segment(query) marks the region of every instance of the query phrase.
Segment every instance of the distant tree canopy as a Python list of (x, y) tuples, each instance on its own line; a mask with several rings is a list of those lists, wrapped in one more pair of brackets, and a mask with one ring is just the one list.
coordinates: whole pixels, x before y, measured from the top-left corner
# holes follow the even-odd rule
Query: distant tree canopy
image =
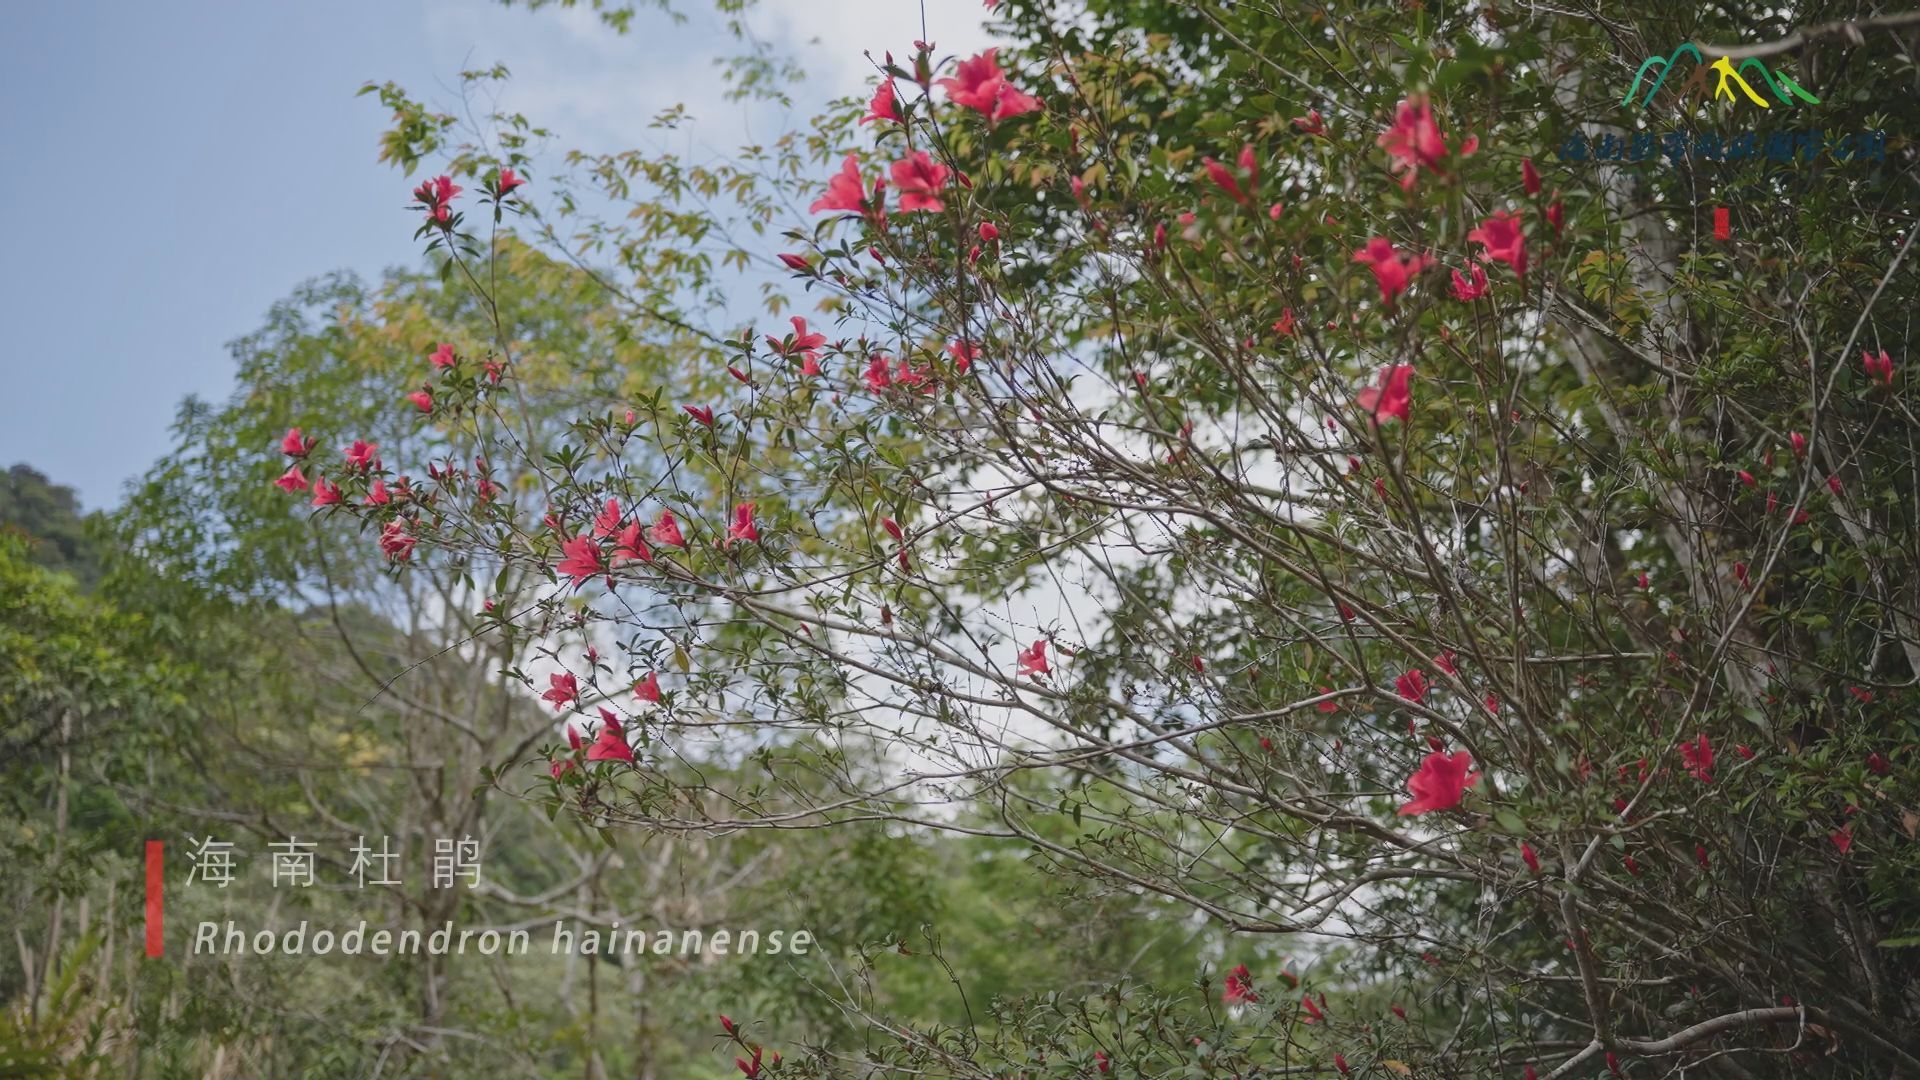
[(0, 476), (0, 530), (25, 537), (30, 559), (51, 569), (73, 574), (84, 587), (97, 581), (101, 568), (93, 540), (89, 538), (87, 519), (81, 512), (76, 494), (71, 487), (55, 484), (28, 464), (15, 464)]

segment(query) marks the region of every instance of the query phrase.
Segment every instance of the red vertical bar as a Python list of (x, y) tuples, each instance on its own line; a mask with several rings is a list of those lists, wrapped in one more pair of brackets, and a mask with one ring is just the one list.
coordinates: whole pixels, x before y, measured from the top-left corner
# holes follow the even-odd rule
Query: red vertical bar
[(1714, 210), (1714, 235), (1717, 240), (1725, 241), (1730, 239), (1730, 217), (1728, 208), (1717, 206)]
[(163, 841), (149, 839), (146, 843), (145, 944), (147, 957), (160, 957), (163, 951)]

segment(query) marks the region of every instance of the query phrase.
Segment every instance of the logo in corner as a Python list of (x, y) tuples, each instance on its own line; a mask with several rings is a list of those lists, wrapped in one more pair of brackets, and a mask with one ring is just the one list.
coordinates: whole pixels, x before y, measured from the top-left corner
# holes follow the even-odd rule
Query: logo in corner
[[(1755, 89), (1745, 76), (1750, 74), (1771, 93), (1778, 102), (1790, 107), (1799, 102), (1819, 104), (1820, 100), (1784, 73), (1770, 71), (1760, 59), (1750, 56), (1736, 67), (1728, 57), (1722, 56), (1707, 65), (1699, 49), (1691, 43), (1683, 43), (1666, 56), (1652, 55), (1641, 64), (1621, 104), (1633, 104), (1650, 72), (1657, 69), (1658, 73), (1638, 101), (1638, 108), (1646, 108), (1683, 57), (1690, 56), (1696, 65), (1691, 76), (1676, 92), (1683, 106), (1697, 98), (1713, 101), (1722, 98), (1737, 102), (1736, 88), (1751, 104), (1769, 110), (1774, 104)], [(1709, 73), (1717, 73), (1718, 79), (1710, 95), (1707, 88)]]

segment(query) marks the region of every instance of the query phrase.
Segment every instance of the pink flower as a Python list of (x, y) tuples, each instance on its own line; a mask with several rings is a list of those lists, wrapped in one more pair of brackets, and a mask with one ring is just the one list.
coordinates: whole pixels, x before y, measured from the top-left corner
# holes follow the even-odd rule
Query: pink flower
[(567, 705), (578, 700), (578, 686), (576, 677), (570, 671), (550, 674), (550, 688), (541, 695), (543, 699), (553, 704), (557, 711)]
[(1397, 678), (1395, 684), (1396, 690), (1402, 698), (1416, 703), (1422, 700), (1429, 687), (1428, 679), (1420, 668), (1413, 668)]
[(274, 481), (275, 485), (284, 491), (290, 493), (308, 490), (310, 483), (298, 464), (293, 464), (283, 474)]
[(1304, 1010), (1307, 1014), (1301, 1021), (1305, 1024), (1323, 1023), (1326, 1019), (1322, 1006), (1316, 1003), (1310, 996), (1303, 994), (1301, 1001)]
[(950, 173), (949, 167), (935, 161), (924, 151), (915, 151), (890, 166), (891, 180), (900, 193), (900, 212), (939, 211), (945, 208), (937, 193), (945, 186)]
[(1398, 815), (1407, 816), (1448, 809), (1459, 805), (1467, 788), (1476, 784), (1479, 773), (1470, 772), (1471, 756), (1466, 750), (1449, 754), (1434, 752), (1425, 756), (1419, 769), (1408, 778), (1407, 787), (1414, 798), (1399, 808)]
[(1377, 144), (1388, 152), (1393, 159), (1392, 172), (1404, 172), (1401, 182), (1403, 189), (1412, 189), (1421, 168), (1439, 172), (1448, 152), (1448, 148), (1434, 120), (1430, 105), (1425, 95), (1413, 95), (1398, 104), (1394, 125), (1378, 137)]
[(742, 540), (758, 542), (760, 537), (754, 518), (755, 502), (740, 502), (734, 508), (732, 520), (728, 526), (724, 545), (730, 545), (736, 541)]
[(637, 699), (652, 703), (657, 703), (661, 701), (661, 691), (656, 672), (649, 671), (645, 677), (635, 683), (632, 693)]
[(1315, 109), (1311, 109), (1305, 116), (1296, 117), (1291, 120), (1291, 124), (1295, 131), (1308, 136), (1325, 136), (1325, 124), (1322, 115)]
[(571, 579), (573, 585), (577, 588), (606, 569), (598, 544), (590, 536), (582, 535), (565, 541), (560, 547), (565, 558), (555, 567), (558, 573)]
[(986, 115), (990, 122), (997, 122), (1043, 108), (1039, 100), (1014, 88), (1007, 80), (995, 59), (996, 49), (990, 48), (971, 58), (959, 63), (954, 77), (941, 78), (937, 84), (945, 89), (950, 102)]
[(1454, 651), (1448, 650), (1434, 657), (1433, 661), (1436, 666), (1449, 675), (1457, 675), (1457, 667), (1455, 661), (1456, 655)]
[(391, 496), (385, 484), (383, 479), (375, 479), (369, 489), (364, 505), (384, 505), (391, 502)]
[(307, 456), (315, 445), (315, 440), (311, 438), (303, 438), (300, 427), (289, 428), (281, 443), (281, 452), (288, 457), (303, 458)]
[(812, 268), (811, 264), (803, 257), (797, 254), (787, 253), (782, 253), (777, 256), (789, 269), (801, 272), (810, 272)]
[(849, 153), (843, 161), (841, 171), (831, 178), (826, 192), (809, 206), (809, 213), (817, 213), (825, 210), (865, 213), (867, 209), (866, 192), (856, 156)]
[(1383, 423), (1392, 417), (1406, 423), (1410, 422), (1410, 380), (1414, 373), (1412, 365), (1393, 365), (1379, 371), (1379, 386), (1364, 388), (1356, 397), (1356, 404), (1371, 414), (1376, 423)]
[(1486, 249), (1483, 258), (1508, 264), (1517, 276), (1525, 277), (1527, 261), (1519, 214), (1500, 211), (1483, 220), (1480, 226), (1467, 234), (1468, 241), (1482, 244)]
[(593, 522), (592, 535), (596, 538), (603, 538), (616, 535), (621, 531), (624, 515), (618, 499), (609, 498), (602, 509), (596, 514)]
[(714, 427), (715, 421), (714, 411), (710, 408), (692, 405), (683, 405), (683, 410), (704, 426), (710, 428)]
[(1805, 436), (1797, 431), (1789, 432), (1789, 439), (1792, 451), (1796, 457), (1804, 457), (1807, 445), (1807, 440)]
[(1486, 295), (1488, 291), (1488, 279), (1484, 270), (1478, 264), (1470, 266), (1471, 281), (1464, 277), (1459, 270), (1452, 270), (1452, 295), (1456, 300), (1465, 301), (1475, 300)]
[(423, 413), (431, 413), (434, 403), (430, 386), (407, 395), (406, 399), (412, 403)]
[(497, 185), (498, 196), (504, 198), (511, 194), (517, 188), (525, 185), (527, 181), (515, 173), (511, 168), (504, 167), (499, 170)]
[(587, 761), (621, 761), (631, 764), (635, 760), (631, 749), (628, 745), (617, 717), (604, 707), (597, 708), (604, 723), (587, 755)]
[(405, 522), (396, 520), (384, 526), (378, 540), (379, 548), (390, 560), (402, 562), (409, 561), (413, 549), (419, 541), (405, 532)]
[(1711, 784), (1713, 779), (1711, 773), (1714, 762), (1714, 753), (1708, 736), (1702, 732), (1694, 741), (1680, 743), (1678, 749), (1688, 772), (1703, 783)]
[(313, 497), (311, 505), (317, 507), (335, 504), (342, 501), (342, 494), (340, 488), (323, 476), (316, 479), (313, 484)]
[(1373, 237), (1368, 241), (1367, 246), (1354, 252), (1352, 256), (1353, 261), (1368, 265), (1376, 277), (1384, 303), (1391, 306), (1399, 294), (1405, 291), (1414, 276), (1431, 264), (1431, 257), (1423, 254), (1416, 256), (1401, 256), (1387, 238)]
[(377, 469), (380, 461), (375, 454), (377, 444), (356, 439), (350, 446), (343, 450), (343, 455), (350, 466), (358, 470)]
[(1537, 195), (1542, 187), (1541, 178), (1530, 157), (1524, 157), (1522, 164), (1522, 176), (1524, 193), (1530, 196)]
[(453, 345), (446, 343), (441, 343), (433, 354), (429, 358), (431, 365), (437, 370), (444, 370), (456, 365), (457, 359)]
[(1829, 839), (1838, 851), (1843, 855), (1849, 853), (1853, 843), (1852, 825), (1848, 824), (1830, 834)]
[(1027, 648), (1019, 652), (1017, 658), (1021, 674), (1037, 676), (1050, 673), (1050, 666), (1046, 657), (1046, 650), (1048, 642), (1044, 639), (1037, 639)]
[(892, 383), (891, 370), (887, 356), (876, 354), (871, 357), (869, 365), (864, 374), (865, 380), (869, 388), (877, 392), (887, 389)]
[(891, 79), (883, 79), (876, 89), (870, 101), (867, 114), (861, 118), (860, 123), (864, 124), (876, 121), (888, 121), (905, 124), (905, 120), (899, 109), (896, 97), (895, 85)]
[(462, 188), (452, 183), (450, 177), (444, 175), (422, 182), (413, 192), (416, 203), (426, 212), (430, 221), (445, 226), (451, 224), (452, 213), (450, 207), (451, 200), (462, 192)]
[(647, 530), (647, 538), (660, 545), (684, 548), (686, 544), (682, 533), (671, 510), (663, 510), (657, 522)]

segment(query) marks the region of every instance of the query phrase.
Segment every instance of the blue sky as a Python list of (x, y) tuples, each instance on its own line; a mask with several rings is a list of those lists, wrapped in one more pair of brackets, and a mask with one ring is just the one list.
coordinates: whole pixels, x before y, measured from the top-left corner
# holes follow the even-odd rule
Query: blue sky
[[(720, 22), (696, 0), (679, 0), (690, 21), (681, 27), (643, 11), (632, 34), (615, 37), (584, 12), (510, 10), (485, 0), (330, 0), (323, 4), (17, 0), (0, 6), (1, 193), (9, 236), (0, 254), (0, 323), (8, 336), (0, 366), (0, 468), (23, 460), (78, 490), (87, 508), (104, 507), (170, 445), (168, 426), (182, 397), (222, 397), (231, 389), (226, 342), (257, 328), (267, 308), (302, 280), (339, 268), (371, 276), (416, 257), (405, 177), (374, 160), (385, 115), (375, 99), (354, 97), (363, 82), (393, 80), (451, 106), (457, 71), (503, 62), (514, 74), (503, 103), (556, 130), (559, 145), (607, 151), (648, 144), (648, 118), (717, 78), (711, 62), (730, 48)], [(796, 52), (810, 74), (791, 116), (751, 115), (720, 101), (687, 100), (702, 120), (697, 136), (718, 151), (803, 119), (833, 97), (856, 92), (871, 79), (862, 50), (906, 52), (922, 28), (917, 0), (765, 0), (752, 17), (754, 33)], [(971, 51), (987, 42), (979, 0), (926, 0), (927, 31), (945, 52)]]

